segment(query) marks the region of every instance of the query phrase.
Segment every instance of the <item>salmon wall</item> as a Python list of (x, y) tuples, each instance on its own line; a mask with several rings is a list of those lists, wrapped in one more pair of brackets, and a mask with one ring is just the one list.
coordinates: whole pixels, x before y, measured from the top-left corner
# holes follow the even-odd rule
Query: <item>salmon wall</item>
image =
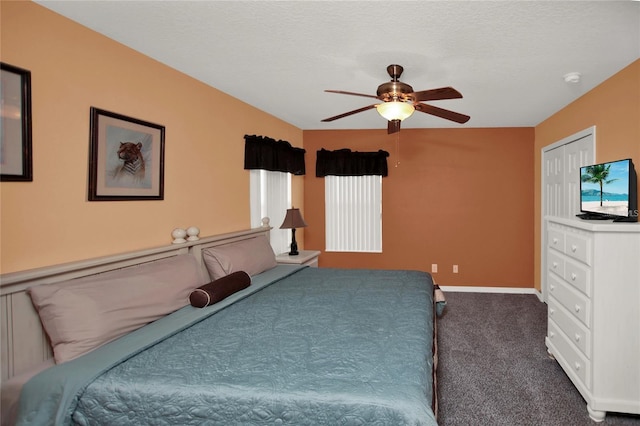
[[(534, 128), (406, 129), (395, 135), (387, 135), (383, 118), (379, 130), (304, 131), (307, 173), (305, 180), (305, 219), (309, 226), (305, 230), (306, 248), (322, 250), (319, 262), (321, 267), (404, 268), (431, 271), (431, 264), (438, 264), (438, 272), (432, 275), (440, 285), (518, 287), (533, 288), (533, 160)], [(325, 252), (324, 227), (324, 179), (315, 177), (316, 152), (322, 148), (330, 150), (349, 148), (355, 151), (388, 150), (389, 175), (383, 179), (383, 253), (343, 253)], [(459, 266), (459, 274), (452, 273), (454, 263)]]
[[(1, 6), (0, 60), (31, 71), (33, 118), (33, 182), (4, 182), (0, 184), (1, 206), (1, 268), (4, 273), (167, 244), (171, 242), (171, 230), (177, 227), (199, 226), (203, 236), (250, 228), (249, 195), (249, 172), (243, 170), (244, 134), (255, 134), (286, 140), (297, 146), (303, 146), (301, 130), (84, 27), (32, 2), (3, 2)], [(88, 202), (89, 112), (91, 106), (166, 126), (164, 201)], [(303, 206), (304, 177), (293, 177), (293, 201), (296, 206)], [(305, 237), (302, 231), (298, 237), (303, 242)]]
[[(640, 61), (635, 62), (534, 128), (491, 129), (404, 129), (397, 138), (386, 134), (383, 122), (379, 130), (303, 131), (29, 1), (3, 2), (0, 8), (0, 60), (32, 71), (34, 182), (0, 182), (0, 272), (5, 273), (170, 243), (170, 231), (176, 227), (199, 226), (203, 236), (249, 228), (248, 173), (242, 169), (244, 134), (259, 134), (306, 147), (307, 177), (293, 177), (293, 205), (300, 206), (309, 226), (296, 234), (302, 248), (324, 250), (324, 181), (314, 177), (316, 149), (389, 150), (389, 176), (383, 180), (383, 254), (322, 253), (320, 266), (430, 269), (433, 262), (440, 266), (435, 280), (444, 285), (540, 287), (540, 152), (543, 147), (595, 124), (596, 128), (596, 157), (599, 162), (628, 157), (640, 165)], [(93, 106), (166, 126), (164, 201), (87, 202), (89, 131), (89, 108)], [(459, 264), (459, 274), (452, 274), (452, 264)]]
[(596, 126), (596, 162), (604, 162), (627, 158), (632, 158), (637, 172), (640, 172), (640, 59), (632, 63), (569, 105), (535, 127), (535, 214), (535, 287), (540, 290), (541, 282), (541, 234), (541, 153), (543, 148), (591, 126)]

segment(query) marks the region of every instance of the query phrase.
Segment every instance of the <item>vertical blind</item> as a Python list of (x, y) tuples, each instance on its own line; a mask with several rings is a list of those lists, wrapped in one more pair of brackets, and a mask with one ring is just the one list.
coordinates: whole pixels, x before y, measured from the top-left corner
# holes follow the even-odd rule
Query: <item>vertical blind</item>
[(382, 252), (382, 176), (378, 175), (352, 176), (340, 176), (326, 175), (325, 180), (326, 251), (375, 252)]
[(290, 237), (290, 230), (284, 230), (279, 228), (283, 221), (287, 210), (291, 205), (291, 173), (285, 173), (256, 169), (250, 171), (250, 197), (251, 221), (252, 227), (258, 227), (262, 225), (262, 218), (267, 217), (270, 219), (270, 226), (273, 228), (270, 233), (270, 243), (276, 255), (282, 253), (289, 251)]

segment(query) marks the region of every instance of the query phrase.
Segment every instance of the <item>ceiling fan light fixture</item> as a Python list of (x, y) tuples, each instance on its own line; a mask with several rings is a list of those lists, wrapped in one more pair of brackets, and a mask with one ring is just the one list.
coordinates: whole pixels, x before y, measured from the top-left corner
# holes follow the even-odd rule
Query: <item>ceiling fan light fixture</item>
[(427, 114), (462, 124), (470, 120), (469, 116), (435, 106), (422, 103), (424, 101), (434, 101), (448, 99), (460, 99), (463, 95), (452, 87), (445, 87), (415, 92), (412, 87), (399, 79), (403, 69), (400, 65), (391, 65), (386, 68), (392, 81), (379, 85), (375, 95), (335, 90), (326, 90), (326, 92), (373, 98), (383, 102), (376, 103), (320, 120), (324, 122), (329, 122), (376, 108), (379, 114), (388, 121), (387, 130), (389, 134), (399, 132), (401, 121), (411, 116), (415, 110)]
[(416, 108), (410, 103), (399, 101), (391, 101), (389, 102), (385, 102), (377, 105), (376, 108), (379, 114), (383, 117), (389, 121), (396, 120), (402, 121), (412, 115)]

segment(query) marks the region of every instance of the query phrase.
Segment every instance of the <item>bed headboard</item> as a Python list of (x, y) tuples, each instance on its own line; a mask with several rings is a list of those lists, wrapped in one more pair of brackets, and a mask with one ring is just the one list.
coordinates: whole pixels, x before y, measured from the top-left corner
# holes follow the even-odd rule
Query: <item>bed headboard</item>
[(0, 275), (0, 353), (1, 377), (3, 381), (42, 363), (53, 356), (52, 350), (37, 313), (25, 289), (39, 285), (55, 283), (88, 276), (184, 254), (191, 254), (196, 258), (203, 272), (203, 277), (209, 277), (208, 272), (202, 258), (202, 250), (212, 247), (264, 235), (268, 238), (270, 229), (267, 219), (263, 219), (263, 227), (202, 238), (196, 241), (190, 241), (180, 244), (174, 244), (114, 255)]

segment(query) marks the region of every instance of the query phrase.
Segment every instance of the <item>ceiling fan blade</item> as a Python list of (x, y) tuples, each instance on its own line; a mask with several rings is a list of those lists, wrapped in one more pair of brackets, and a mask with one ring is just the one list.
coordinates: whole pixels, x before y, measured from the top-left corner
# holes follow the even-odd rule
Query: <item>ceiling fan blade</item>
[(323, 122), (328, 122), (332, 121), (348, 116), (365, 111), (371, 109), (375, 108), (377, 104), (373, 104), (373, 105), (366, 106), (352, 111), (347, 112), (331, 117), (321, 120)]
[(401, 121), (399, 120), (389, 120), (388, 123), (388, 134), (391, 134), (396, 133), (400, 131)]
[(423, 101), (427, 101), (447, 99), (452, 99), (463, 98), (462, 94), (455, 89), (451, 87), (443, 87), (441, 88), (433, 89), (416, 92), (412, 93), (412, 94), (417, 102)]
[(342, 94), (349, 95), (359, 96), (372, 98), (376, 99), (380, 99), (378, 97), (374, 95), (364, 94), (353, 92), (344, 91), (334, 90), (325, 90), (325, 92), (332, 93)]
[(448, 110), (437, 107), (430, 105), (419, 103), (415, 104), (415, 109), (418, 111), (436, 116), (449, 120), (460, 123), (466, 123), (470, 118), (469, 116)]

